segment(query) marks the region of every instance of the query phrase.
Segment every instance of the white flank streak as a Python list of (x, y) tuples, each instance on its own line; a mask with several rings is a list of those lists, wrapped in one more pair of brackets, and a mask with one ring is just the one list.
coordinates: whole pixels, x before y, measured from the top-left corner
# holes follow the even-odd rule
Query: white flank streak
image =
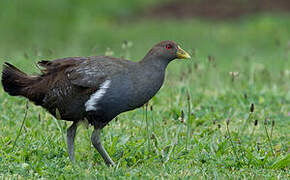
[(85, 103), (86, 111), (89, 111), (96, 110), (96, 106), (99, 100), (103, 97), (106, 92), (106, 91), (109, 87), (111, 82), (111, 80), (107, 80), (100, 85), (100, 89), (91, 95), (89, 100)]

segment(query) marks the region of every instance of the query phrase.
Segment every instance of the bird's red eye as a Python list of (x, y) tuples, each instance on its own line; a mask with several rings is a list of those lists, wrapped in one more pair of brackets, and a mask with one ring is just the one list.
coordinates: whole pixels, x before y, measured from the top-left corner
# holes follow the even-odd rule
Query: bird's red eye
[(171, 49), (172, 47), (172, 45), (171, 44), (167, 44), (166, 47), (166, 49)]

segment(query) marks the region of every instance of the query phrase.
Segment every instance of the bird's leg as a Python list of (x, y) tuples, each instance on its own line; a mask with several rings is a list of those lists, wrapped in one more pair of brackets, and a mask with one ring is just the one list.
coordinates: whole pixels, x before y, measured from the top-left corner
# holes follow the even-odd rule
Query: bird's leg
[(91, 139), (93, 146), (95, 147), (102, 157), (107, 165), (110, 166), (115, 166), (115, 164), (110, 157), (104, 148), (101, 143), (100, 133), (100, 129), (95, 128), (92, 134)]
[(70, 160), (73, 162), (75, 161), (74, 143), (77, 127), (77, 122), (73, 122), (73, 123), (67, 130), (67, 143), (69, 155)]

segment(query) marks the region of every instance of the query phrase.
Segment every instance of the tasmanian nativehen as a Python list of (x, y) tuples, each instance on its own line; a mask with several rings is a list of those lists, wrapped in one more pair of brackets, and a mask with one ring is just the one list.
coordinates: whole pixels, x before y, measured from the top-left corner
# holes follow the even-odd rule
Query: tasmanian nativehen
[(67, 130), (67, 143), (70, 160), (74, 161), (74, 141), (78, 123), (84, 120), (88, 121), (94, 128), (91, 138), (92, 143), (104, 160), (107, 165), (114, 165), (114, 163), (102, 145), (100, 137), (100, 130), (110, 122), (115, 117), (121, 113), (127, 111), (140, 107), (150, 100), (158, 91), (161, 87), (164, 81), (166, 67), (173, 59), (187, 59), (191, 56), (179, 47), (174, 41), (162, 41), (154, 46), (140, 62), (134, 62), (118, 58), (103, 56), (79, 57), (72, 57), (48, 61), (44, 60), (37, 63), (42, 67), (41, 74), (36, 76), (28, 75), (7, 62), (3, 65), (2, 82), (5, 91), (13, 96), (24, 96), (37, 105), (41, 106), (51, 113), (55, 117), (60, 116), (60, 119), (74, 122)]

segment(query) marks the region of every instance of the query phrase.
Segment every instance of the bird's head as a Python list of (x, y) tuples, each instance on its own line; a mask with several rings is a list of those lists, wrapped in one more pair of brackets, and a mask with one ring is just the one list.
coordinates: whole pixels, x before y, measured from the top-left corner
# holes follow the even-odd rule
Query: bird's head
[(169, 40), (165, 40), (167, 41), (162, 41), (154, 46), (148, 53), (145, 57), (144, 59), (148, 58), (153, 59), (157, 59), (165, 61), (169, 63), (171, 61), (175, 59), (190, 59), (191, 57), (187, 52), (182, 49), (181, 49), (179, 45), (173, 41)]

